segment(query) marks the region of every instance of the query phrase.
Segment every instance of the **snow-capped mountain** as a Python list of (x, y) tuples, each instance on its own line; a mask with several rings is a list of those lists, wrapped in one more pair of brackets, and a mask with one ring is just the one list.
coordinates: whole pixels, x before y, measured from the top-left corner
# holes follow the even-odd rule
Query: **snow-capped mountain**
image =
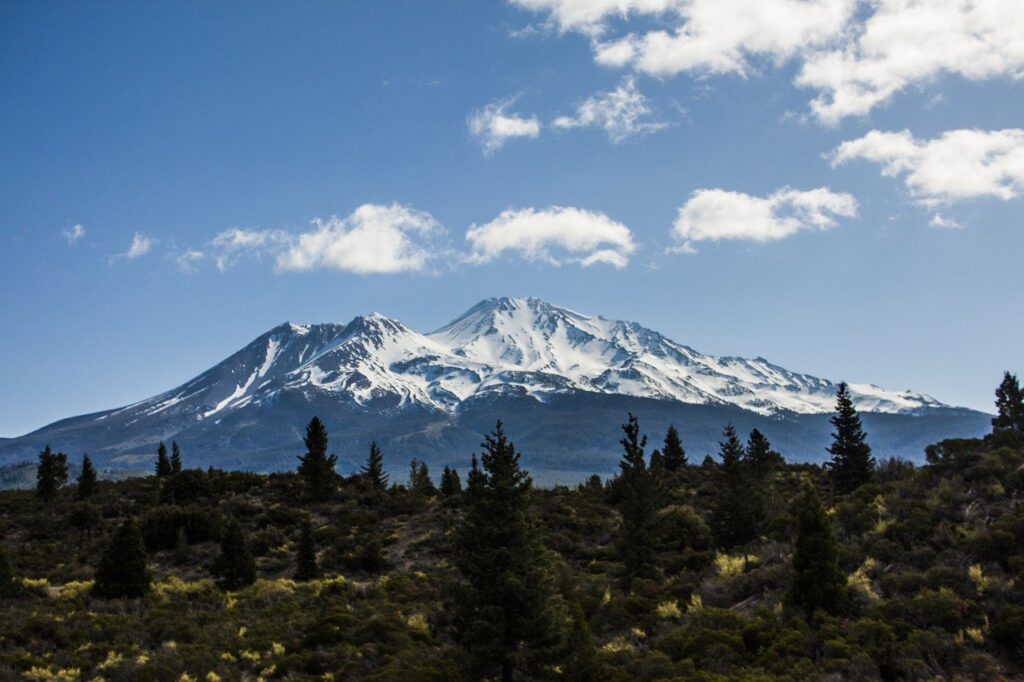
[[(721, 420), (779, 425), (808, 424), (827, 425), (825, 417), (833, 408), (836, 386), (832, 381), (786, 370), (761, 358), (718, 357), (698, 352), (639, 324), (585, 315), (532, 298), (493, 298), (482, 301), (450, 323), (426, 335), (378, 314), (357, 317), (347, 324), (283, 324), (263, 334), (235, 354), (178, 388), (123, 408), (64, 420), (23, 437), (0, 442), (0, 463), (31, 454), (47, 442), (73, 450), (86, 449), (113, 462), (131, 463), (148, 457), (151, 443), (174, 437), (216, 457), (218, 463), (251, 468), (269, 467), (300, 441), (301, 428), (313, 413), (344, 431), (419, 449), (472, 448), (492, 417), (531, 412), (531, 427), (544, 423), (548, 438), (570, 440), (599, 409), (633, 409), (628, 401), (644, 400), (648, 413), (675, 419), (688, 409), (707, 423), (704, 442), (714, 442)], [(970, 415), (972, 433), (983, 414), (948, 407), (923, 393), (888, 391), (869, 384), (850, 385), (858, 408), (867, 414), (902, 416)], [(925, 437), (936, 428), (923, 418), (912, 425)], [(965, 432), (947, 419), (954, 436)], [(616, 438), (613, 427), (609, 435), (612, 451)]]

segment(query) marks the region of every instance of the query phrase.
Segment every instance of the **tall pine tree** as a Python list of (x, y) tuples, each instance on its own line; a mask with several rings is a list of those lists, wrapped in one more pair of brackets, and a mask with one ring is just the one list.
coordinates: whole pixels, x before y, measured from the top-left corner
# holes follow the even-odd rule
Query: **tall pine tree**
[(623, 566), (623, 583), (628, 587), (636, 577), (653, 577), (657, 574), (656, 534), (657, 512), (661, 505), (663, 495), (658, 478), (646, 464), (643, 453), (648, 439), (639, 435), (638, 419), (629, 413), (627, 423), (622, 426), (624, 436), (620, 441), (623, 448), (623, 455), (620, 461), (620, 475), (615, 483), (618, 505), (622, 518), (617, 543), (617, 551)]
[(997, 416), (992, 419), (993, 432), (1000, 433), (1008, 433), (1019, 436), (1024, 436), (1024, 392), (1019, 384), (1017, 377), (1009, 372), (1004, 372), (1004, 378), (995, 392), (996, 398)]
[(836, 491), (840, 493), (849, 493), (871, 480), (874, 473), (875, 462), (862, 427), (861, 420), (854, 406), (846, 382), (840, 382), (837, 392), (836, 413), (830, 420), (835, 430), (832, 435), (833, 441), (827, 451), (832, 454), (832, 473)]
[(176, 441), (172, 441), (172, 445), (170, 463), (170, 474), (176, 474), (182, 472), (182, 462), (180, 450)]
[(319, 576), (314, 535), (311, 521), (307, 518), (302, 523), (300, 530), (300, 536), (296, 558), (296, 569), (294, 577), (296, 581), (307, 581), (315, 579)]
[(47, 504), (52, 502), (60, 488), (66, 484), (68, 479), (68, 469), (67, 458), (64, 453), (54, 453), (47, 444), (43, 451), (39, 454), (36, 489), (37, 496)]
[(793, 562), (793, 578), (786, 597), (787, 604), (802, 611), (806, 619), (810, 620), (817, 609), (835, 615), (841, 613), (845, 602), (846, 580), (839, 567), (838, 549), (828, 517), (815, 489), (809, 482), (805, 482), (797, 510), (797, 536), (794, 547)]
[(502, 681), (509, 682), (517, 672), (526, 678), (558, 656), (564, 635), (565, 607), (554, 588), (547, 553), (531, 509), (531, 478), (519, 465), (520, 456), (507, 438), (499, 421), (494, 432), (486, 437), (483, 444), (482, 469), (478, 468), (475, 456), (467, 481), (464, 515), (455, 532), (455, 562), (465, 582), (457, 597), (459, 635), (474, 663), (473, 677), (480, 679), (499, 671)]
[(300, 462), (298, 472), (305, 480), (309, 496), (315, 500), (323, 501), (329, 498), (334, 489), (337, 476), (335, 469), (337, 459), (336, 455), (327, 455), (328, 437), (326, 428), (318, 417), (314, 416), (307, 426), (304, 440), (307, 450), (306, 454), (298, 458)]
[(687, 464), (687, 457), (678, 432), (674, 425), (670, 425), (666, 433), (663, 446), (661, 450), (664, 468), (670, 472), (676, 472), (682, 470)]
[(745, 458), (754, 478), (759, 481), (763, 481), (771, 471), (782, 465), (784, 461), (781, 455), (773, 450), (769, 441), (758, 429), (754, 428), (749, 435), (745, 453)]
[(410, 490), (416, 494), (427, 497), (436, 495), (437, 491), (430, 477), (429, 470), (425, 462), (414, 458), (410, 461), (410, 473), (409, 480)]
[(237, 520), (231, 519), (226, 526), (221, 541), (221, 553), (215, 561), (211, 571), (216, 576), (219, 587), (227, 592), (240, 589), (251, 584), (255, 581), (255, 562)]
[(169, 460), (165, 444), (161, 441), (158, 447), (155, 469), (156, 476), (160, 478), (169, 476), (172, 472), (170, 460)]
[(97, 473), (88, 455), (84, 453), (80, 473), (77, 479), (77, 498), (82, 501), (95, 493), (97, 482)]
[(449, 499), (456, 497), (462, 492), (462, 484), (457, 470), (453, 469), (446, 465), (443, 470), (441, 478), (440, 489), (441, 494), (444, 498)]
[(711, 527), (717, 545), (724, 549), (747, 543), (758, 535), (761, 522), (760, 497), (751, 479), (749, 468), (744, 460), (745, 454), (743, 446), (732, 425), (727, 425), (723, 432), (725, 440), (720, 443), (720, 464), (715, 472), (712, 494)]
[(133, 519), (128, 518), (121, 523), (106, 549), (97, 568), (92, 593), (100, 598), (137, 598), (146, 594), (150, 588), (150, 573), (147, 566), (145, 548), (141, 532)]
[(371, 442), (368, 458), (360, 473), (362, 477), (372, 490), (379, 493), (385, 491), (388, 485), (388, 475), (384, 472), (383, 465), (383, 457), (380, 449), (375, 442)]

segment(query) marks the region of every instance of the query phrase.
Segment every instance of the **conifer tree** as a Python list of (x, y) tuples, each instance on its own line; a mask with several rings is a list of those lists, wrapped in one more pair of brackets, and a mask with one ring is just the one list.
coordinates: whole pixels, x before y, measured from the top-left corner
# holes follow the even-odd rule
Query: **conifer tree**
[(165, 444), (161, 441), (159, 444), (157, 454), (157, 460), (155, 468), (155, 473), (158, 478), (166, 477), (172, 474), (171, 464), (167, 454), (167, 450)]
[(782, 456), (773, 450), (769, 441), (758, 429), (754, 428), (749, 435), (745, 453), (745, 459), (755, 480), (762, 482), (772, 470), (784, 463)]
[(995, 392), (996, 398), (997, 416), (992, 419), (993, 432), (1002, 432), (1009, 433), (1019, 436), (1024, 436), (1024, 391), (1019, 384), (1017, 377), (1009, 372), (1004, 372), (1004, 378)]
[(832, 435), (833, 441), (827, 451), (832, 454), (832, 471), (836, 491), (840, 493), (849, 493), (871, 480), (874, 473), (875, 462), (862, 427), (861, 420), (854, 406), (846, 382), (841, 382), (838, 387), (836, 409), (836, 414), (829, 420), (836, 430)]
[(664, 464), (664, 459), (660, 450), (656, 448), (652, 452), (650, 456), (650, 470), (656, 475), (660, 475), (666, 471), (666, 468)]
[(211, 572), (218, 578), (217, 583), (221, 589), (227, 591), (238, 590), (255, 582), (255, 562), (237, 520), (231, 518), (226, 527), (221, 542), (221, 555), (216, 559)]
[(453, 469), (446, 465), (443, 470), (441, 478), (440, 491), (442, 496), (447, 499), (454, 498), (462, 492), (462, 484), (457, 470)]
[(715, 473), (710, 524), (717, 545), (722, 548), (728, 548), (748, 542), (757, 535), (761, 519), (759, 498), (744, 461), (744, 448), (731, 424), (726, 426), (723, 432), (725, 440), (720, 443), (720, 464)]
[(657, 573), (656, 539), (657, 512), (662, 502), (662, 492), (658, 479), (645, 463), (644, 451), (647, 441), (646, 436), (640, 437), (638, 419), (629, 413), (627, 423), (622, 426), (624, 437), (619, 441), (623, 447), (623, 456), (620, 462), (620, 474), (615, 484), (619, 507), (622, 517), (617, 544), (618, 555), (623, 565), (623, 581), (627, 588), (635, 577), (653, 577)]
[(597, 660), (596, 649), (592, 633), (583, 610), (578, 602), (574, 602), (570, 608), (570, 625), (568, 637), (566, 663), (563, 667), (562, 679), (572, 682), (591, 682), (600, 679), (600, 669)]
[(815, 611), (819, 609), (834, 615), (840, 614), (844, 606), (846, 579), (840, 570), (838, 558), (839, 552), (828, 517), (815, 489), (809, 482), (805, 482), (797, 510), (797, 536), (794, 547), (793, 564), (794, 575), (786, 597), (787, 604), (801, 610), (807, 620), (811, 619)]
[(312, 525), (309, 519), (305, 519), (301, 525), (299, 541), (296, 558), (296, 569), (294, 577), (296, 581), (307, 581), (315, 579), (319, 576), (314, 535)]
[(687, 464), (687, 457), (680, 438), (678, 431), (674, 425), (669, 425), (661, 451), (664, 463), (664, 468), (670, 472), (676, 472), (682, 470)]
[(68, 475), (67, 459), (65, 453), (53, 453), (50, 446), (46, 445), (44, 449), (39, 455), (36, 490), (38, 497), (48, 504), (55, 498), (57, 491), (67, 483)]
[(525, 678), (557, 656), (564, 636), (565, 608), (554, 588), (547, 553), (531, 508), (531, 478), (519, 465), (520, 456), (507, 438), (499, 421), (494, 432), (483, 441), (482, 469), (478, 467), (475, 455), (468, 475), (465, 497), (466, 512), (455, 532), (455, 562), (465, 582), (457, 600), (460, 638), (474, 662), (473, 678), (482, 679), (496, 670), (503, 681), (509, 682), (517, 672)]
[(95, 493), (97, 481), (97, 473), (86, 453), (83, 457), (80, 474), (77, 479), (77, 498), (82, 501)]
[(147, 566), (144, 542), (140, 531), (133, 518), (128, 518), (121, 523), (106, 549), (97, 568), (92, 593), (100, 598), (138, 598), (147, 593), (150, 587), (150, 573)]
[(432, 496), (436, 494), (437, 490), (432, 481), (429, 474), (429, 470), (425, 462), (413, 458), (410, 463), (410, 490), (414, 493), (423, 496)]
[(180, 450), (176, 441), (172, 441), (172, 446), (170, 462), (170, 474), (179, 474), (182, 470), (182, 463)]
[(307, 426), (304, 442), (308, 452), (299, 458), (300, 464), (297, 472), (305, 479), (309, 496), (315, 500), (323, 501), (329, 498), (334, 488), (336, 477), (335, 467), (337, 460), (337, 456), (327, 454), (328, 437), (326, 429), (318, 417), (314, 416)]
[(377, 492), (383, 492), (387, 489), (389, 476), (384, 472), (382, 453), (376, 443), (372, 441), (367, 461), (360, 473), (362, 477), (371, 488)]

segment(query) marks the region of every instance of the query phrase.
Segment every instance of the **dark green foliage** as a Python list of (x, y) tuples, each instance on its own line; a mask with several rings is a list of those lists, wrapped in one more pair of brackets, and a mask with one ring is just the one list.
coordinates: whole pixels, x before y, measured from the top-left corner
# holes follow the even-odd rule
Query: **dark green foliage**
[(810, 483), (806, 483), (797, 507), (797, 536), (794, 544), (793, 565), (793, 577), (786, 599), (788, 604), (801, 610), (809, 621), (818, 609), (834, 616), (841, 612), (845, 603), (846, 579), (840, 570), (838, 560), (838, 549), (828, 517), (815, 489)]
[(451, 499), (459, 495), (462, 491), (462, 484), (457, 470), (451, 468), (446, 465), (443, 470), (441, 478), (440, 491), (441, 495), (446, 499)]
[(172, 470), (171, 463), (168, 457), (166, 445), (161, 441), (158, 446), (157, 455), (157, 459), (155, 467), (155, 473), (158, 478), (162, 478), (172, 475)]
[(319, 577), (319, 569), (317, 563), (316, 549), (312, 525), (309, 519), (305, 519), (300, 528), (300, 535), (296, 559), (296, 567), (294, 578), (298, 581), (308, 581)]
[(315, 500), (323, 501), (328, 499), (335, 488), (337, 477), (335, 470), (337, 455), (327, 455), (328, 437), (326, 429), (318, 417), (314, 416), (307, 426), (304, 440), (307, 450), (306, 454), (299, 457), (300, 464), (298, 468), (298, 472), (306, 482), (308, 496)]
[(213, 493), (213, 489), (208, 472), (197, 469), (189, 469), (166, 477), (161, 481), (160, 496), (161, 502), (165, 504), (191, 504), (207, 498)]
[(68, 516), (68, 524), (79, 532), (81, 536), (89, 536), (96, 530), (100, 528), (102, 521), (102, 516), (99, 509), (93, 504), (86, 502), (75, 504)]
[(188, 536), (185, 526), (179, 526), (177, 530), (174, 549), (174, 555), (176, 563), (180, 564), (184, 564), (188, 561), (189, 549)]
[(410, 461), (409, 488), (414, 493), (421, 496), (432, 496), (437, 494), (437, 490), (434, 485), (430, 477), (428, 468), (426, 463), (415, 458)]
[(770, 472), (779, 468), (784, 462), (780, 453), (773, 451), (767, 438), (756, 428), (750, 432), (745, 453), (745, 458), (754, 479), (760, 482), (764, 480)]
[(147, 564), (145, 548), (140, 531), (133, 518), (128, 518), (121, 523), (107, 547), (97, 568), (92, 593), (96, 596), (109, 599), (122, 597), (137, 598), (146, 594), (150, 588), (150, 574)]
[(623, 455), (620, 461), (620, 473), (614, 486), (622, 519), (617, 542), (617, 552), (623, 567), (623, 582), (628, 587), (637, 577), (652, 577), (657, 574), (656, 539), (656, 527), (657, 512), (663, 501), (663, 493), (657, 476), (647, 467), (644, 456), (644, 450), (647, 441), (646, 436), (640, 438), (637, 418), (629, 413), (627, 423), (622, 426), (624, 437), (619, 441), (623, 448)]
[(68, 479), (68, 467), (66, 455), (62, 453), (54, 453), (47, 444), (44, 449), (39, 455), (37, 474), (36, 493), (38, 497), (46, 503), (51, 503), (56, 495), (58, 490), (66, 484)]
[(665, 472), (664, 461), (661, 451), (656, 448), (652, 452), (650, 456), (649, 467), (651, 471), (657, 475), (661, 475)]
[(873, 476), (875, 462), (862, 427), (861, 420), (854, 406), (846, 382), (840, 382), (837, 392), (836, 414), (829, 420), (835, 429), (832, 435), (833, 443), (827, 448), (832, 457), (832, 472), (836, 491), (842, 494), (850, 493), (871, 480)]
[(593, 636), (584, 612), (579, 603), (573, 603), (570, 607), (569, 614), (571, 620), (567, 640), (565, 662), (563, 669), (562, 679), (574, 682), (590, 682), (598, 679), (601, 673)]
[(227, 524), (221, 542), (221, 552), (210, 571), (216, 576), (218, 585), (222, 590), (229, 591), (238, 590), (253, 583), (256, 577), (255, 568), (255, 562), (240, 526), (235, 519), (230, 519)]
[(182, 462), (180, 450), (176, 441), (172, 441), (172, 445), (170, 463), (170, 474), (177, 474), (182, 472)]
[(514, 672), (527, 676), (557, 656), (562, 639), (566, 610), (554, 589), (549, 562), (531, 507), (531, 478), (519, 465), (520, 456), (498, 422), (495, 430), (483, 442), (482, 469), (477, 468), (474, 458), (465, 495), (465, 514), (455, 533), (455, 563), (465, 582), (458, 595), (459, 627), (460, 638), (473, 660), (476, 679), (499, 671), (503, 680), (512, 680)]
[(1003, 380), (995, 391), (997, 414), (992, 420), (993, 432), (1006, 432), (1018, 436), (1024, 436), (1024, 391), (1019, 384), (1017, 377), (1009, 372), (1005, 372)]
[(12, 591), (13, 581), (14, 579), (12, 566), (6, 550), (5, 543), (0, 542), (0, 597), (7, 595)]
[(217, 540), (221, 537), (221, 520), (218, 513), (197, 505), (183, 507), (163, 505), (150, 510), (141, 518), (140, 527), (147, 551), (172, 550), (176, 545), (179, 533), (183, 529), (188, 542), (192, 544)]
[(84, 500), (91, 496), (95, 493), (97, 482), (97, 473), (86, 453), (83, 457), (80, 474), (77, 479), (77, 488), (76, 492), (78, 500)]
[(369, 485), (371, 489), (379, 493), (386, 490), (388, 485), (388, 475), (384, 472), (383, 463), (383, 456), (376, 443), (372, 441), (367, 461), (360, 473), (365, 482)]
[(720, 463), (716, 471), (711, 513), (711, 526), (717, 546), (726, 549), (749, 542), (758, 535), (763, 518), (760, 495), (754, 484), (750, 469), (745, 461), (745, 451), (733, 427), (729, 424), (723, 431), (725, 440), (720, 443)]
[(664, 468), (670, 472), (674, 472), (682, 470), (688, 463), (687, 457), (678, 432), (674, 425), (670, 425), (666, 433), (663, 446), (661, 452), (664, 463)]

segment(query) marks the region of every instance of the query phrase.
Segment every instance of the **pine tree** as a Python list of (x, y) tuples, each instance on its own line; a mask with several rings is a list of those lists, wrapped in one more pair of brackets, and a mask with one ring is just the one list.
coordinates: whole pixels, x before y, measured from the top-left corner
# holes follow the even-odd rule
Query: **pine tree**
[(442, 496), (446, 499), (450, 499), (459, 495), (462, 491), (462, 484), (457, 470), (453, 469), (446, 465), (443, 470), (441, 478), (440, 491)]
[(429, 470), (425, 462), (413, 458), (410, 463), (410, 474), (409, 478), (410, 486), (410, 490), (417, 495), (426, 496), (431, 496), (436, 495), (437, 490), (432, 481), (429, 474)]
[(793, 565), (794, 576), (786, 597), (787, 604), (802, 611), (808, 621), (818, 609), (834, 615), (840, 614), (844, 606), (846, 579), (839, 568), (838, 547), (834, 538), (829, 519), (816, 491), (809, 482), (805, 482), (802, 496), (798, 502), (797, 519), (797, 538), (794, 546)]
[(97, 568), (92, 593), (100, 598), (138, 598), (147, 593), (150, 587), (150, 574), (147, 566), (145, 548), (141, 532), (133, 519), (128, 518), (121, 523), (105, 551)]
[(67, 483), (68, 477), (68, 468), (66, 454), (53, 452), (48, 444), (44, 449), (39, 455), (39, 460), (37, 470), (37, 478), (36, 491), (39, 498), (48, 504), (54, 499), (59, 489)]
[(376, 492), (383, 492), (387, 489), (389, 476), (384, 472), (382, 453), (376, 443), (372, 441), (367, 461), (360, 473), (365, 482)]
[(758, 481), (763, 481), (772, 470), (784, 463), (782, 456), (773, 450), (769, 441), (758, 429), (754, 428), (749, 435), (745, 453), (745, 459), (751, 471), (753, 477)]
[(759, 497), (750, 477), (748, 468), (743, 460), (745, 455), (743, 447), (732, 425), (727, 425), (723, 432), (725, 440), (720, 443), (720, 464), (715, 473), (712, 495), (711, 527), (717, 545), (725, 549), (748, 542), (758, 535), (761, 518)]
[(645, 463), (644, 451), (647, 441), (646, 436), (640, 437), (638, 419), (629, 413), (627, 423), (622, 426), (624, 436), (620, 441), (624, 451), (620, 464), (621, 472), (615, 484), (619, 507), (622, 517), (617, 544), (618, 555), (623, 565), (623, 581), (627, 588), (635, 577), (652, 577), (657, 574), (656, 533), (657, 514), (662, 502), (662, 492), (658, 479)]
[(679, 434), (674, 425), (670, 425), (666, 433), (663, 446), (661, 450), (665, 469), (670, 472), (676, 472), (685, 468), (688, 463), (686, 454), (681, 442)]
[(1009, 433), (1019, 436), (1024, 436), (1024, 391), (1019, 384), (1017, 377), (1009, 372), (1005, 372), (1003, 380), (995, 392), (996, 398), (997, 416), (992, 419), (993, 432), (1002, 432)]
[(667, 470), (664, 464), (664, 459), (660, 450), (656, 448), (652, 452), (650, 456), (650, 470), (657, 475), (661, 475)]
[(563, 637), (566, 612), (553, 584), (547, 552), (531, 508), (531, 478), (519, 465), (520, 456), (507, 438), (499, 421), (494, 432), (484, 439), (481, 471), (474, 456), (465, 494), (466, 511), (455, 533), (455, 562), (465, 582), (457, 600), (459, 635), (476, 666), (472, 676), (478, 679), (489, 676), (497, 667), (503, 681), (511, 681), (516, 672), (525, 677), (558, 656)]
[(182, 463), (180, 450), (176, 441), (172, 441), (172, 452), (170, 460), (170, 474), (179, 474), (182, 470)]
[(568, 636), (566, 661), (561, 679), (571, 682), (591, 682), (600, 678), (600, 671), (594, 639), (583, 609), (577, 601), (570, 606), (570, 627)]
[(337, 456), (327, 454), (328, 437), (326, 429), (318, 417), (314, 416), (307, 426), (304, 442), (308, 452), (299, 458), (300, 464), (297, 472), (305, 479), (309, 496), (314, 500), (323, 501), (329, 498), (334, 488), (336, 479), (335, 467), (337, 460)]
[(294, 577), (296, 581), (307, 581), (315, 579), (319, 576), (314, 535), (312, 525), (309, 519), (305, 519), (301, 525), (299, 541), (296, 558), (296, 569)]
[(157, 460), (155, 468), (155, 473), (158, 478), (166, 477), (172, 474), (171, 464), (167, 454), (167, 450), (165, 444), (161, 441), (159, 444), (157, 452)]
[(255, 562), (247, 544), (241, 528), (235, 519), (231, 519), (226, 526), (221, 542), (221, 553), (213, 565), (211, 572), (218, 578), (217, 582), (221, 589), (227, 591), (238, 590), (255, 582)]
[(841, 382), (838, 387), (837, 395), (836, 414), (829, 420), (835, 429), (832, 445), (827, 449), (832, 455), (832, 471), (836, 490), (840, 493), (850, 493), (873, 478), (875, 462), (862, 427), (861, 420), (854, 406), (846, 382)]
[(81, 471), (77, 479), (77, 498), (82, 501), (95, 493), (97, 482), (97, 473), (91, 462), (90, 458), (85, 454), (82, 461)]

